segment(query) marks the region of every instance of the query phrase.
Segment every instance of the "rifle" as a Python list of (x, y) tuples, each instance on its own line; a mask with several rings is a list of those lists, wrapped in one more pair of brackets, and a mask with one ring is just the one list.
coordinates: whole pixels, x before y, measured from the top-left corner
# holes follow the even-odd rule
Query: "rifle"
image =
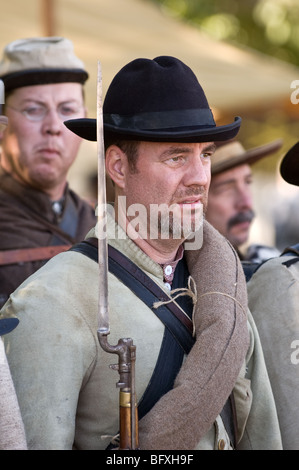
[[(109, 317), (108, 310), (108, 252), (107, 237), (100, 236), (98, 240), (99, 282), (98, 325), (97, 335), (100, 345), (104, 351), (118, 355), (118, 364), (113, 364), (109, 367), (119, 371), (120, 378), (116, 385), (120, 389), (119, 396), (119, 422), (120, 426), (119, 449), (124, 450), (129, 449), (133, 450), (138, 449), (138, 417), (135, 388), (135, 372), (136, 348), (131, 338), (121, 338), (115, 346), (110, 345), (107, 338), (110, 333)], [(107, 228), (106, 198), (105, 158), (102, 101), (102, 78), (100, 62), (98, 60), (97, 95), (97, 134), (98, 156), (98, 227)]]

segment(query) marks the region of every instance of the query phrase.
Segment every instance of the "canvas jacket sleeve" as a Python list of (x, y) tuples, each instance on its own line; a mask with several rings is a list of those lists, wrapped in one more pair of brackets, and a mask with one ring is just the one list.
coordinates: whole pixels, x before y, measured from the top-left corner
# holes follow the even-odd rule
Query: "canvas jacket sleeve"
[[(81, 388), (88, 379), (89, 374), (93, 367), (96, 355), (96, 346), (94, 338), (80, 310), (80, 303), (74, 299), (73, 294), (77, 287), (73, 285), (74, 279), (65, 279), (65, 270), (60, 274), (56, 271), (55, 278), (48, 277), (44, 286), (42, 275), (40, 281), (34, 282), (36, 272), (30, 279), (30, 283), (14, 293), (7, 304), (6, 315), (15, 314), (21, 319), (17, 329), (5, 336), (7, 354), (15, 385), (26, 430), (29, 449), (40, 450), (71, 450), (75, 441), (75, 429), (77, 405)], [(69, 290), (64, 289), (68, 283)]]
[(293, 258), (285, 256), (272, 259), (263, 264), (252, 277), (248, 285), (249, 305), (260, 335), (269, 376), (276, 403), (284, 450), (299, 450), (299, 411), (298, 400), (299, 378), (298, 370), (299, 362), (299, 257)]
[(282, 450), (282, 445), (281, 436), (276, 407), (271, 386), (266, 367), (261, 343), (258, 331), (250, 311), (248, 311), (248, 324), (250, 335), (250, 346), (247, 352), (246, 359), (234, 388), (238, 427), (239, 432), (237, 450)]

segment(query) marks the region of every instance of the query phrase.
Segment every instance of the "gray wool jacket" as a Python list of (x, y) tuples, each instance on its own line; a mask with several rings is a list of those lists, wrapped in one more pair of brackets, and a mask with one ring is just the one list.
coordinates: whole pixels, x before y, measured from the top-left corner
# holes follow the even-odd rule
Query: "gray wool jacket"
[(299, 256), (282, 256), (268, 260), (254, 273), (248, 284), (248, 294), (249, 304), (261, 338), (265, 360), (275, 400), (281, 431), (283, 446), (284, 450), (299, 450), (299, 402), (298, 398), (299, 382)]
[[(56, 256), (24, 282), (12, 295), (1, 311), (2, 316), (18, 316), (20, 323), (17, 329), (5, 336), (7, 352), (25, 426), (29, 449), (104, 449), (118, 430), (118, 392), (115, 385), (119, 375), (108, 366), (115, 361), (115, 357), (102, 351), (97, 338), (98, 284), (98, 266), (94, 261), (77, 252), (66, 252)], [(197, 287), (197, 298), (193, 318), (196, 340), (178, 375), (173, 389), (165, 395), (140, 422), (140, 449), (231, 449), (230, 442), (219, 414), (229, 394), (234, 389), (238, 426), (238, 449), (281, 449), (281, 441), (275, 405), (256, 328), (247, 307), (246, 284), (240, 265), (234, 252), (216, 231), (205, 224), (203, 249), (186, 255), (189, 269)], [(113, 275), (108, 273), (110, 327), (109, 344), (116, 344), (119, 338), (132, 337), (136, 346), (136, 395), (141, 398), (151, 378), (159, 353), (164, 333), (164, 326), (145, 304)], [(109, 243), (126, 254), (163, 289), (163, 269), (140, 250), (133, 241), (125, 237), (113, 238), (116, 223), (109, 217), (108, 224)], [(221, 258), (226, 265), (226, 272), (218, 263)], [(230, 266), (235, 266), (230, 277)], [(92, 230), (88, 236), (96, 235)]]

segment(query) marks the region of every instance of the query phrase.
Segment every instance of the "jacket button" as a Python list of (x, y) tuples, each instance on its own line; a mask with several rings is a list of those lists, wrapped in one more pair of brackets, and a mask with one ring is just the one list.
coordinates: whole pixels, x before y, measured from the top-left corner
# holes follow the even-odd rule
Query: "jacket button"
[(218, 442), (218, 450), (224, 450), (225, 448), (225, 441), (224, 439), (220, 439)]

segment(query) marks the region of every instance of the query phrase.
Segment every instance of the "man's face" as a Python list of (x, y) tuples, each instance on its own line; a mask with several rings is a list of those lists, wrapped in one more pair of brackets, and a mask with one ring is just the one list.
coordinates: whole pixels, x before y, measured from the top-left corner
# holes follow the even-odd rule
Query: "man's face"
[(4, 169), (10, 172), (18, 180), (44, 191), (65, 183), (68, 170), (74, 161), (80, 144), (81, 139), (66, 128), (62, 121), (73, 118), (85, 117), (85, 112), (81, 85), (76, 83), (59, 83), (56, 84), (29, 86), (19, 88), (13, 91), (8, 97), (5, 104), (5, 108), (9, 123), (6, 130), (3, 134), (1, 163)]
[[(136, 165), (136, 171), (132, 172), (127, 164), (125, 164), (123, 185), (121, 194), (125, 196), (127, 209), (137, 203), (146, 209), (147, 232), (154, 229), (153, 224), (156, 220), (154, 210), (161, 206), (163, 210), (159, 213), (157, 227), (159, 238), (173, 237), (183, 239), (193, 231), (207, 205), (207, 195), (210, 183), (210, 157), (214, 151), (214, 143), (163, 143), (141, 142), (138, 149), (138, 157)], [(186, 226), (190, 222), (191, 229), (187, 235), (185, 232)], [(174, 208), (168, 223), (168, 215), (170, 206)], [(188, 223), (183, 225), (187, 219)]]
[(230, 241), (235, 249), (247, 241), (249, 234), (250, 226), (254, 215), (252, 207), (252, 194), (251, 190), (252, 178), (252, 173), (249, 165), (245, 164), (212, 176), (208, 199), (208, 208), (206, 214), (206, 219), (223, 235)]

